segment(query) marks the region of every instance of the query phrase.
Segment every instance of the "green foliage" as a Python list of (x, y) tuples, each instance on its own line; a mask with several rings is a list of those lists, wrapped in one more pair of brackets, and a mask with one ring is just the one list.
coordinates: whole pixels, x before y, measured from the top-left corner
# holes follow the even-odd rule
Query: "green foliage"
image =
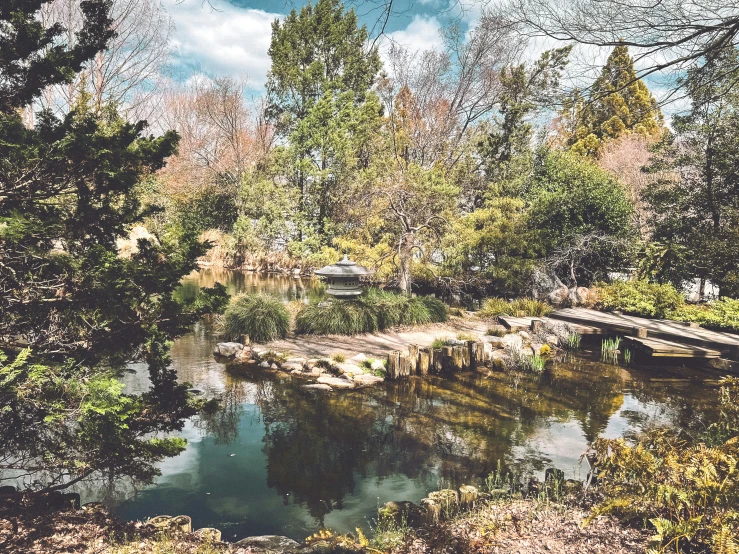
[(80, 2), (80, 10), (83, 19), (80, 32), (76, 33), (74, 44), (64, 42), (71, 33), (59, 23), (52, 27), (45, 27), (41, 19), (36, 16), (42, 2), (35, 0), (16, 0), (4, 3), (0, 11), (0, 25), (3, 29), (3, 39), (0, 45), (0, 73), (3, 77), (0, 83), (0, 113), (8, 114), (31, 103), (48, 86), (71, 82), (75, 74), (80, 71), (84, 63), (93, 57), (98, 51), (105, 50), (107, 43), (115, 36), (113, 22), (110, 16), (111, 4), (104, 0), (87, 0)]
[(583, 336), (578, 333), (572, 332), (567, 335), (566, 340), (563, 345), (569, 350), (575, 350), (579, 349), (581, 342)]
[(338, 363), (342, 363), (346, 362), (346, 356), (342, 354), (336, 353), (338, 354), (333, 354), (331, 358), (334, 362)]
[[(139, 239), (136, 251), (118, 253), (116, 241), (155, 209), (142, 207), (139, 196), (143, 177), (159, 170), (178, 145), (177, 133), (165, 132), (156, 137), (146, 135), (146, 122), (126, 122), (108, 105), (92, 110), (82, 94), (70, 112), (60, 119), (47, 111), (37, 114), (35, 127), (26, 127), (19, 114), (45, 86), (72, 81), (81, 64), (101, 50), (110, 36), (109, 2), (82, 1), (83, 25), (72, 48), (63, 41), (67, 31), (59, 24), (44, 30), (39, 10), (41, 2), (20, 0), (0, 9), (1, 44), (0, 173), (0, 313), (0, 343), (26, 343), (37, 358), (31, 365), (29, 353), (21, 355), (2, 371), (0, 442), (12, 469), (28, 476), (34, 487), (62, 486), (100, 471), (148, 482), (156, 473), (155, 463), (182, 450), (183, 441), (151, 438), (182, 429), (184, 419), (197, 412), (184, 383), (178, 383), (168, 355), (169, 342), (195, 321), (200, 309), (189, 309), (174, 297), (182, 277), (192, 271), (204, 249), (191, 229), (165, 228), (151, 240)], [(147, 362), (152, 388), (142, 395), (124, 395), (119, 379), (122, 366), (133, 361)]]
[[(147, 482), (160, 473), (155, 464), (167, 457), (180, 453), (185, 447), (184, 438), (157, 438), (155, 434), (161, 423), (158, 418), (165, 416), (150, 405), (147, 397), (122, 394), (123, 385), (112, 370), (82, 367), (76, 364), (44, 365), (33, 360), (30, 349), (25, 349), (9, 362), (7, 356), (0, 351), (0, 423), (4, 453), (22, 453), (35, 463), (33, 472), (49, 471), (63, 481), (77, 481), (97, 471), (109, 471), (114, 475), (128, 475), (138, 482)], [(24, 469), (23, 459), (10, 461), (11, 468)], [(26, 433), (22, 427), (33, 421), (33, 433)], [(191, 416), (195, 411), (191, 405), (186, 414)]]
[(553, 311), (553, 307), (549, 304), (535, 299), (525, 298), (520, 298), (510, 301), (500, 298), (488, 298), (483, 301), (480, 311), (478, 312), (480, 316), (487, 317), (496, 318), (501, 315), (517, 316), (520, 312), (526, 317), (544, 317), (548, 315)]
[(739, 297), (739, 173), (735, 170), (739, 156), (739, 97), (735, 85), (739, 72), (739, 54), (734, 47), (715, 51), (706, 58), (704, 65), (688, 72), (686, 76), (687, 89), (692, 105), (689, 113), (675, 116), (671, 124), (672, 129), (656, 147), (655, 155), (649, 169), (657, 178), (643, 192), (651, 213), (652, 238), (657, 244), (648, 269), (651, 278), (681, 287), (686, 280), (697, 278), (708, 279), (719, 286), (722, 296)]
[(633, 237), (632, 216), (633, 208), (624, 185), (609, 173), (602, 170), (590, 161), (575, 154), (564, 152), (550, 151), (544, 153), (533, 179), (531, 191), (531, 206), (528, 212), (529, 225), (537, 235), (545, 252), (552, 260), (551, 268), (566, 281), (571, 281), (574, 273), (575, 281), (571, 286), (581, 283), (590, 283), (598, 278), (604, 278), (609, 270), (623, 268), (628, 258), (628, 241)]
[(603, 514), (612, 514), (635, 523), (648, 522), (655, 532), (652, 542), (656, 552), (689, 552), (704, 551), (718, 553), (736, 552), (739, 547), (739, 512), (737, 508), (739, 504), (739, 432), (736, 403), (739, 398), (739, 379), (727, 378), (721, 381), (720, 401), (727, 415), (721, 421), (725, 441), (712, 444), (691, 443), (680, 437), (675, 431), (667, 429), (653, 429), (638, 437), (635, 443), (630, 444), (624, 439), (597, 439), (593, 446), (597, 455), (598, 489), (605, 499), (594, 508), (587, 522)]
[(539, 374), (544, 371), (546, 361), (540, 353), (533, 353), (533, 355), (522, 348), (516, 347), (512, 347), (507, 349), (512, 365), (511, 369)]
[(633, 60), (629, 55), (627, 45), (617, 45), (609, 57), (600, 75), (589, 89), (590, 98), (586, 103), (576, 93), (564, 110), (575, 123), (569, 143), (574, 151), (583, 155), (594, 156), (599, 152), (604, 141), (631, 132), (647, 135), (658, 135), (663, 127), (663, 117), (656, 101), (642, 81), (637, 78)]
[(605, 310), (617, 310), (626, 314), (647, 317), (665, 318), (685, 305), (685, 300), (682, 294), (670, 284), (662, 285), (640, 280), (633, 281), (619, 281), (609, 284), (602, 284), (597, 286), (597, 293), (599, 297), (595, 307)]
[(188, 311), (195, 314), (197, 318), (205, 315), (218, 314), (222, 314), (228, 305), (229, 301), (229, 296), (224, 285), (220, 283), (216, 282), (212, 288), (200, 288), (194, 300), (188, 306)]
[(487, 337), (488, 336), (504, 337), (507, 333), (505, 329), (499, 327), (496, 327), (492, 328), (488, 328), (486, 332)]
[(304, 307), (296, 318), (296, 332), (308, 334), (336, 334), (351, 335), (381, 330), (400, 325), (420, 325), (436, 322), (445, 321), (447, 317), (446, 307), (444, 303), (437, 299), (429, 297), (411, 297), (372, 288), (367, 290), (358, 298), (351, 300), (332, 300), (328, 302), (315, 303)]
[(349, 91), (360, 97), (371, 87), (374, 78), (382, 65), (376, 47), (367, 53), (365, 47), (368, 36), (366, 26), (359, 27), (356, 15), (353, 9), (346, 11), (339, 0), (319, 0), (313, 5), (309, 4), (301, 8), (298, 13), (295, 9), (282, 21), (276, 19), (272, 26), (272, 38), (268, 52), (272, 62), (267, 82), (268, 104), (267, 111), (270, 118), (277, 123), (279, 128), (288, 132), (305, 117), (317, 101), (330, 91), (339, 93)]
[(290, 315), (284, 303), (277, 297), (265, 294), (246, 294), (234, 298), (225, 311), (223, 319), (223, 334), (231, 340), (237, 340), (243, 335), (247, 334), (254, 343), (265, 343), (285, 337), (290, 329)]
[(670, 318), (685, 321), (698, 323), (702, 326), (710, 329), (739, 332), (739, 300), (727, 298), (722, 298), (704, 305), (685, 305), (670, 313)]
[(539, 243), (536, 236), (531, 233), (527, 226), (525, 201), (519, 198), (494, 197), (485, 201), (483, 206), (455, 220), (451, 231), (446, 235), (443, 246), (445, 255), (444, 270), (456, 278), (462, 275), (466, 275), (485, 278), (492, 290), (513, 295), (523, 293), (535, 267), (535, 259), (539, 249)]

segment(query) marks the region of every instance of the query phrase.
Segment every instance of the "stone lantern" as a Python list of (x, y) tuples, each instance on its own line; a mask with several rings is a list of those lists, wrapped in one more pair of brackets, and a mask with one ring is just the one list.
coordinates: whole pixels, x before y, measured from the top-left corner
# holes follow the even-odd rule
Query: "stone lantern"
[(328, 285), (327, 294), (335, 297), (344, 298), (349, 298), (358, 296), (364, 291), (360, 282), (360, 277), (373, 274), (374, 272), (349, 260), (346, 254), (343, 260), (331, 265), (326, 266), (315, 272), (315, 274), (323, 278)]

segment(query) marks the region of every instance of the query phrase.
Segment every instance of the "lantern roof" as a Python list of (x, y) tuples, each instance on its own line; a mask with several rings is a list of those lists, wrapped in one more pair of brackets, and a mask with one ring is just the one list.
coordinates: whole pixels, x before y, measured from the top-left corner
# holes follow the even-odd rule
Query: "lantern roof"
[(371, 275), (375, 272), (363, 266), (357, 265), (356, 262), (349, 260), (346, 254), (342, 260), (332, 265), (328, 265), (315, 272), (315, 274), (320, 276), (341, 277), (350, 277)]

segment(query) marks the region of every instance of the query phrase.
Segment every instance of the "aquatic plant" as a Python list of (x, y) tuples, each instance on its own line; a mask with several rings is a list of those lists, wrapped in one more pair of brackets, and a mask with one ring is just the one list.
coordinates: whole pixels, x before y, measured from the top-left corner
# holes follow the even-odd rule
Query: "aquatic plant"
[[(594, 444), (598, 474), (598, 490), (604, 499), (592, 509), (586, 524), (602, 515), (612, 514), (624, 520), (640, 524), (647, 521), (654, 531), (651, 552), (697, 552), (730, 553), (739, 552), (739, 474), (737, 466), (739, 458), (739, 441), (736, 437), (738, 419), (730, 415), (728, 419), (723, 419), (716, 425), (730, 428), (729, 440), (715, 441), (719, 436), (710, 434), (690, 441), (676, 430), (669, 428), (657, 428), (649, 430), (630, 442), (623, 439), (597, 439)], [(721, 381), (720, 401), (723, 412), (736, 414), (739, 397), (739, 378), (726, 378)]]
[(540, 373), (544, 370), (545, 364), (545, 359), (538, 353), (531, 354), (530, 351), (526, 351), (523, 347), (514, 346), (507, 348), (511, 363), (513, 369), (535, 373)]
[(616, 337), (614, 338), (607, 338), (602, 341), (602, 354), (601, 359), (606, 362), (614, 364), (618, 363), (619, 348), (622, 341), (622, 337)]
[(631, 350), (627, 349), (625, 349), (623, 353), (624, 363), (628, 366), (631, 362), (632, 354)]
[(356, 299), (348, 300), (336, 299), (304, 306), (296, 317), (296, 332), (306, 334), (334, 334), (351, 335), (377, 331), (400, 325), (419, 325), (447, 321), (447, 306), (438, 299), (430, 297), (412, 297), (372, 288)]
[(570, 332), (566, 337), (566, 339), (563, 344), (566, 349), (571, 350), (576, 350), (580, 348), (581, 341), (582, 337), (579, 333), (574, 332)]
[(224, 336), (231, 340), (239, 340), (242, 335), (248, 335), (253, 342), (263, 343), (285, 337), (290, 330), (290, 316), (284, 304), (279, 298), (265, 294), (246, 294), (234, 298), (225, 311), (222, 321), (222, 331)]

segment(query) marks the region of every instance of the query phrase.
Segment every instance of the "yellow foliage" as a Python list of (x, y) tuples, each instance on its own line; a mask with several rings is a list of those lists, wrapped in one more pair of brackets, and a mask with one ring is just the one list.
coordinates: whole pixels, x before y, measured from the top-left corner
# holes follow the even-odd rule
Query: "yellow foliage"
[(704, 437), (715, 444), (690, 443), (670, 429), (653, 429), (639, 437), (634, 444), (622, 439), (599, 439), (593, 444), (597, 454), (598, 486), (605, 499), (593, 509), (586, 523), (599, 515), (612, 514), (635, 522), (648, 520), (655, 532), (652, 538), (654, 552), (710, 551), (717, 554), (737, 553), (739, 530), (739, 441), (736, 436), (724, 441), (725, 433), (736, 433), (736, 400), (739, 395), (739, 379), (727, 378), (722, 381), (721, 399), (725, 417)]

